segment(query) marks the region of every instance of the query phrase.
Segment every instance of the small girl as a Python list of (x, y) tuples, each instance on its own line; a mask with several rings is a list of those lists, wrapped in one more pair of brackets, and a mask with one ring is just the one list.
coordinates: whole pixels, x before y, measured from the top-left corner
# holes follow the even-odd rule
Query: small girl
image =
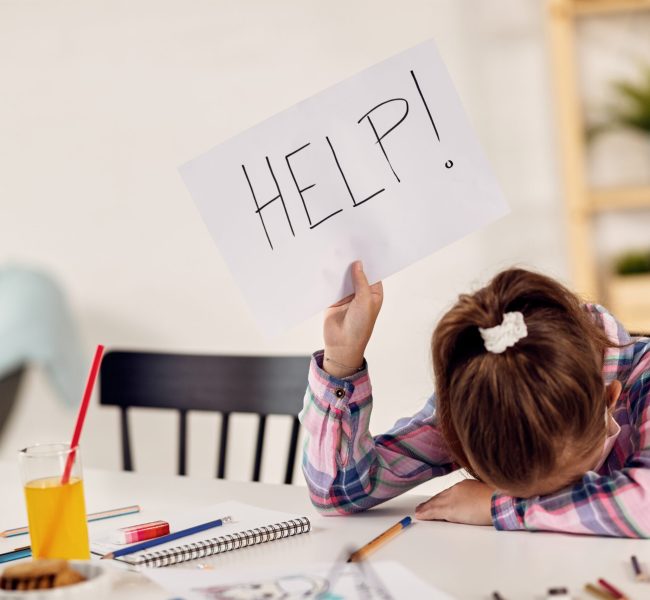
[(369, 286), (359, 261), (351, 267), (355, 293), (328, 309), (324, 323), (324, 350), (313, 355), (301, 420), (307, 432), (303, 468), (313, 504), (325, 514), (344, 514), (365, 510), (402, 493), (423, 482), (462, 467), (475, 477), (456, 484), (415, 508), (417, 518), (493, 526), (505, 530), (527, 529), (626, 537), (650, 537), (650, 338), (632, 338), (604, 307), (584, 303), (553, 279), (518, 268), (499, 273), (486, 287), (471, 295), (462, 295), (440, 321), (433, 334), (432, 350), (436, 392), (418, 414), (399, 420), (389, 432), (373, 438), (368, 429), (373, 400), (367, 364), (363, 356), (383, 300), (382, 282)]

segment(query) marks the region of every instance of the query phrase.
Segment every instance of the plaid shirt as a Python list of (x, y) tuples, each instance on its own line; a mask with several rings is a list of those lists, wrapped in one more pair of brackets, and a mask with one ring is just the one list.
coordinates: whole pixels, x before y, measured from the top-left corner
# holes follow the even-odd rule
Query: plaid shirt
[[(322, 369), (323, 352), (315, 352), (311, 363), (304, 407), (299, 417), (307, 433), (303, 461), (303, 468), (313, 504), (325, 514), (345, 514), (365, 510), (402, 493), (430, 479), (456, 469), (436, 421), (435, 396), (431, 397), (416, 415), (399, 420), (386, 434), (373, 437), (368, 430), (373, 398), (366, 364), (359, 373), (344, 379), (333, 378)], [(492, 499), (492, 515), (495, 528), (506, 530), (539, 530), (626, 537), (650, 537), (650, 338), (637, 338), (631, 345), (606, 350), (602, 377), (606, 384), (617, 378), (624, 387), (612, 415), (622, 430), (600, 470), (586, 473), (578, 483), (552, 494), (524, 499), (495, 493)], [(621, 345), (633, 341), (619, 322), (599, 305), (588, 304), (584, 307), (602, 326), (610, 339)]]

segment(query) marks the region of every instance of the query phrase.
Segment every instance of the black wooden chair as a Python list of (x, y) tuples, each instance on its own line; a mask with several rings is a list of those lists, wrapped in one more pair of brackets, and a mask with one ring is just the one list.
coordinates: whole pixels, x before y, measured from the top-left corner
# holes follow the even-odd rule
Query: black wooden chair
[(187, 411), (206, 411), (219, 412), (222, 416), (218, 457), (217, 477), (224, 478), (230, 414), (235, 413), (254, 413), (259, 415), (252, 480), (259, 481), (267, 415), (288, 415), (293, 417), (284, 483), (292, 483), (299, 430), (298, 413), (302, 407), (310, 358), (301, 356), (266, 357), (252, 356), (221, 356), (111, 351), (105, 354), (100, 371), (100, 404), (120, 407), (123, 469), (129, 471), (133, 470), (128, 418), (128, 408), (135, 407), (173, 409), (179, 411), (179, 435), (178, 474), (186, 475), (187, 439)]
[(26, 366), (20, 366), (0, 377), (0, 438), (15, 406), (21, 381), (26, 370)]

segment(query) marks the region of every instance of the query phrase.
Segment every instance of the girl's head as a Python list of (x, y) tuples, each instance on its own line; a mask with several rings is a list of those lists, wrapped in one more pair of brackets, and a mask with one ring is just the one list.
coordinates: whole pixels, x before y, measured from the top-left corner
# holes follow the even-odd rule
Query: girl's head
[[(437, 326), (432, 339), (433, 360), (436, 383), (438, 419), (443, 433), (456, 460), (478, 478), (508, 494), (525, 497), (552, 492), (572, 482), (594, 466), (603, 450), (606, 433), (606, 410), (617, 391), (606, 389), (602, 378), (603, 353), (612, 344), (603, 331), (582, 307), (579, 299), (559, 283), (545, 276), (521, 269), (509, 269), (499, 274), (485, 287), (471, 295), (461, 295), (453, 308), (446, 313)], [(488, 351), (480, 331), (501, 324), (505, 313), (522, 312), (527, 334), (500, 354)]]

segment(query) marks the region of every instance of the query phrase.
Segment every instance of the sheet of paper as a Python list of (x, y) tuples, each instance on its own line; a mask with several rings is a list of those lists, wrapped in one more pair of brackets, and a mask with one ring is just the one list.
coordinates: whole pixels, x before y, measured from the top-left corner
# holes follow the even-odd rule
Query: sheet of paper
[[(174, 532), (227, 516), (231, 516), (233, 521), (218, 527), (155, 547), (152, 551), (159, 551), (181, 545), (209, 539), (282, 522), (302, 516), (261, 508), (234, 501), (230, 501), (192, 510), (171, 514), (151, 514), (144, 511), (139, 513), (137, 521), (122, 525), (124, 526), (156, 520), (166, 520), (170, 525), (170, 532)], [(110, 534), (116, 527), (107, 526), (91, 534), (91, 551), (96, 554), (103, 555), (124, 547), (109, 542)], [(146, 550), (138, 554), (129, 556), (134, 557), (147, 552)]]
[[(509, 210), (465, 113), (445, 67), (432, 41), (428, 41), (378, 64), (266, 120), (182, 166), (179, 170), (208, 228), (261, 327), (273, 336), (351, 293), (350, 263), (362, 258), (370, 282), (378, 281), (506, 214)], [(261, 87), (259, 102), (265, 99)]]
[(398, 600), (404, 598), (426, 598), (430, 600), (451, 600), (452, 596), (427, 584), (399, 563), (387, 561), (369, 563), (360, 569), (356, 564), (341, 565), (339, 570), (327, 565), (318, 564), (283, 570), (264, 568), (224, 572), (182, 569), (147, 569), (142, 572), (153, 581), (174, 595), (189, 600), (295, 600), (302, 599), (335, 600)]

